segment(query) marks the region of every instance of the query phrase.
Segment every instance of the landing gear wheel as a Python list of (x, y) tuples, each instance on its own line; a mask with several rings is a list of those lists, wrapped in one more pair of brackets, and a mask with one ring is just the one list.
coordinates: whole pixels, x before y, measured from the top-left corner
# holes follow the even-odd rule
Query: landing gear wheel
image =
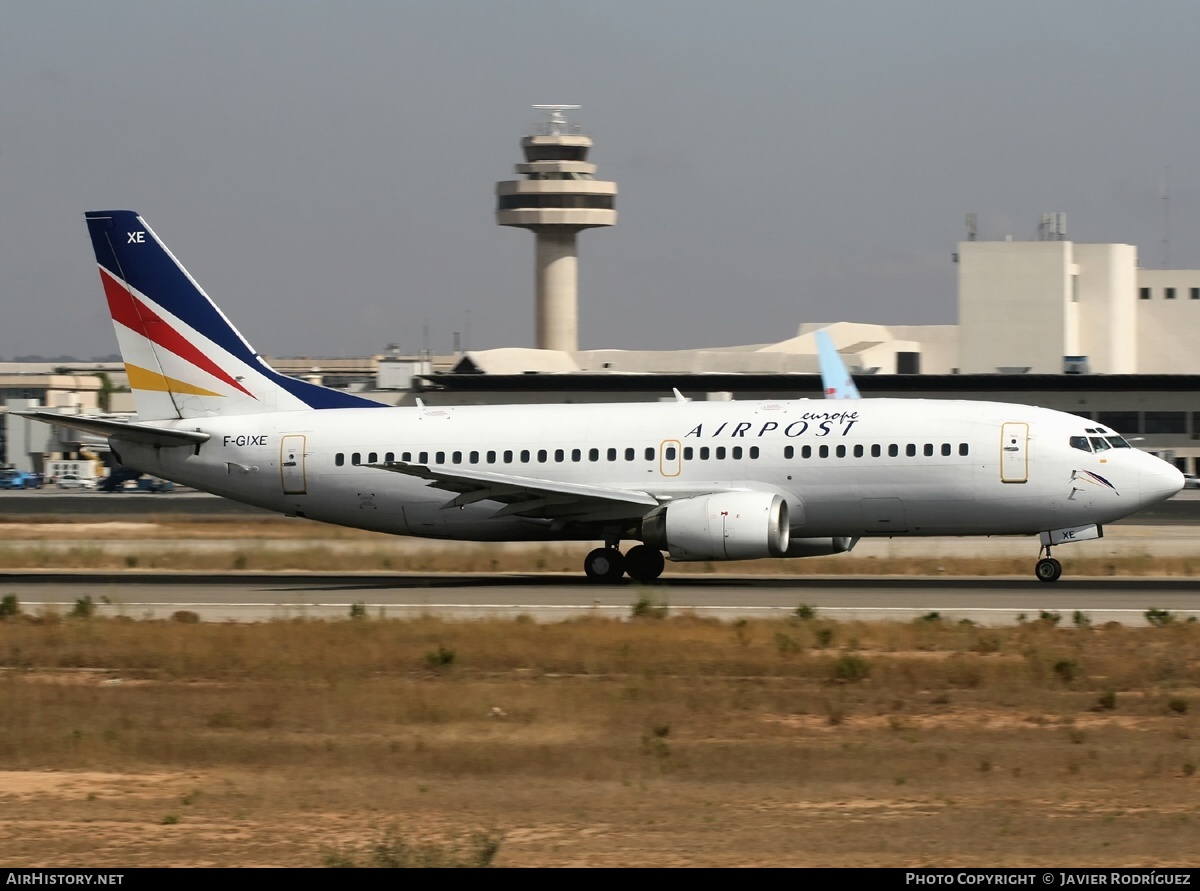
[(644, 583), (652, 582), (659, 578), (665, 568), (665, 561), (660, 551), (647, 545), (641, 544), (631, 548), (625, 555), (625, 569), (629, 576), (636, 581)]
[(1062, 567), (1059, 561), (1051, 557), (1047, 557), (1038, 561), (1035, 567), (1035, 573), (1039, 581), (1048, 583), (1057, 581), (1062, 576)]
[(584, 566), (585, 574), (590, 581), (600, 583), (612, 583), (617, 581), (624, 575), (624, 559), (618, 549), (607, 547), (601, 547), (590, 552), (585, 559)]

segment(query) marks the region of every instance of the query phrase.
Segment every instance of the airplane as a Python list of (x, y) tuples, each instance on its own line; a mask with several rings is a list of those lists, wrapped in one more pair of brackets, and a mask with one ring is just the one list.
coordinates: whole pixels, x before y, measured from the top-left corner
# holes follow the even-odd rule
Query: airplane
[(814, 335), (818, 347), (819, 365), (825, 399), (841, 400), (861, 398), (859, 391), (827, 332), (819, 329)]
[[(396, 407), (282, 375), (261, 358), (137, 213), (121, 209), (84, 214), (137, 410), (137, 420), (126, 422), (26, 410), (21, 415), (106, 436), (120, 464), (221, 496), (294, 516), (388, 533), (451, 540), (600, 542), (584, 559), (584, 574), (595, 582), (655, 581), (665, 569), (664, 551), (672, 561), (718, 561), (847, 553), (863, 537), (1037, 535), (1040, 541), (1035, 578), (1052, 583), (1063, 574), (1053, 546), (1102, 537), (1103, 526), (1170, 497), (1184, 486), (1181, 472), (1098, 422), (1044, 408), (993, 402), (913, 399), (689, 401), (680, 394), (664, 403), (453, 406)], [(622, 554), (621, 541), (637, 542)]]

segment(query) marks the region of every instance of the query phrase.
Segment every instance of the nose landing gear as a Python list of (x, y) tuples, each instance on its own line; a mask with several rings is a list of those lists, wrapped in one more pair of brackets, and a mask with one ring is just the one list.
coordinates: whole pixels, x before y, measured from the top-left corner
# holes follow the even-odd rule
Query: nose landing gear
[(1035, 568), (1035, 574), (1039, 581), (1049, 583), (1057, 581), (1062, 575), (1062, 564), (1050, 555), (1050, 545), (1044, 545), (1040, 553), (1045, 555), (1037, 561)]

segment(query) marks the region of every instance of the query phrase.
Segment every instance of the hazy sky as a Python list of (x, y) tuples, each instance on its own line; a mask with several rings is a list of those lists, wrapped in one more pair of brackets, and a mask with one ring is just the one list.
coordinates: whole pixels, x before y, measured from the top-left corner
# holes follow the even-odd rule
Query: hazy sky
[(1042, 211), (1065, 211), (1072, 240), (1135, 243), (1144, 266), (1162, 266), (1168, 202), (1171, 267), (1200, 268), (1200, 11), (1194, 0), (916, 1), (553, 0), (385, 2), (173, 2), (6, 0), (0, 11), (0, 355), (105, 355), (117, 349), (81, 213), (126, 207), (140, 212), (255, 347), (265, 354), (333, 356), (420, 349), (426, 325), (433, 350), (448, 353), (455, 330), (475, 349), (533, 345), (533, 235), (494, 224), (494, 182), (515, 177), (520, 138), (540, 119), (531, 103), (576, 103), (601, 178), (618, 182), (618, 224), (580, 235), (581, 348), (668, 348), (777, 342), (804, 321), (955, 322), (955, 270), (950, 260), (968, 212), (977, 212), (981, 237), (1031, 239)]

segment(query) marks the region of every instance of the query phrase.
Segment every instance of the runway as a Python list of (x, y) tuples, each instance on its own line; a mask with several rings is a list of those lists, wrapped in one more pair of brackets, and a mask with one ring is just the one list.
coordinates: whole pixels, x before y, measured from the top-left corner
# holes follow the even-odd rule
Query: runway
[(644, 598), (667, 606), (670, 615), (691, 614), (725, 620), (789, 617), (801, 603), (814, 607), (819, 617), (841, 620), (910, 621), (935, 612), (950, 622), (965, 619), (984, 625), (1007, 625), (1038, 618), (1042, 612), (1060, 614), (1063, 626), (1071, 625), (1077, 610), (1094, 626), (1112, 621), (1142, 626), (1146, 609), (1170, 610), (1178, 622), (1200, 616), (1200, 580), (1119, 578), (1065, 579), (1051, 586), (1024, 578), (816, 577), (754, 577), (727, 575), (670, 579), (651, 587), (628, 583), (600, 587), (566, 575), (294, 573), (175, 574), (130, 572), (104, 576), (50, 572), (0, 572), (0, 594), (15, 594), (26, 613), (51, 610), (67, 615), (80, 598), (91, 597), (98, 615), (148, 620), (169, 618), (178, 610), (192, 611), (206, 622), (349, 618), (352, 605), (360, 604), (368, 617), (407, 618), (429, 615), (455, 620), (526, 617), (535, 621), (559, 621), (587, 616), (629, 619), (634, 602)]

